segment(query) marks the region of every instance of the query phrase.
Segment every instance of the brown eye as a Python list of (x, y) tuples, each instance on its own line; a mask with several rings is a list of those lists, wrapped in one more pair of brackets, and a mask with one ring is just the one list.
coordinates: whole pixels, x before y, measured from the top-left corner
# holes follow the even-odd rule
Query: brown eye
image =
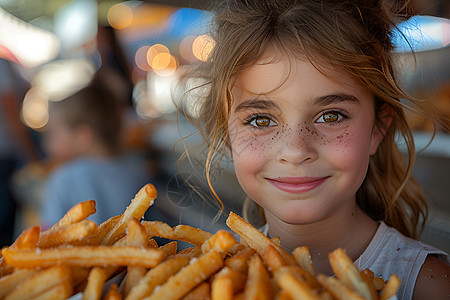
[(270, 125), (270, 119), (266, 117), (258, 117), (255, 119), (255, 123), (257, 127), (266, 127)]
[(324, 114), (323, 113), (323, 118), (324, 122), (334, 122), (338, 121), (339, 117), (340, 116), (336, 113), (332, 112), (328, 112)]

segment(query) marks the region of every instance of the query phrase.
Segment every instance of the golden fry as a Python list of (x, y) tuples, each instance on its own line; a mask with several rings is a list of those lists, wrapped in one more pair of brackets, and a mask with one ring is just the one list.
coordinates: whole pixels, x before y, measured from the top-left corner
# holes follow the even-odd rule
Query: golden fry
[(176, 254), (177, 248), (177, 241), (172, 241), (157, 248), (162, 251), (163, 251), (166, 257)]
[(118, 289), (118, 285), (116, 284), (112, 284), (103, 298), (103, 300), (122, 300), (123, 298)]
[(159, 221), (142, 221), (142, 224), (146, 230), (149, 236), (155, 236), (168, 239), (174, 239), (174, 235), (173, 228), (171, 227), (167, 224), (163, 222)]
[(111, 245), (118, 240), (124, 236), (127, 227), (128, 221), (132, 218), (139, 220), (142, 218), (146, 211), (153, 203), (157, 195), (155, 187), (151, 184), (147, 184), (141, 188), (135, 196), (130, 205), (126, 209), (118, 223), (116, 225), (106, 236), (101, 242), (102, 245)]
[(292, 274), (289, 272), (284, 272), (277, 280), (278, 285), (284, 290), (288, 292), (292, 299), (297, 300), (320, 300), (320, 298), (315, 290), (309, 286), (306, 282), (299, 280)]
[(213, 236), (214, 235), (210, 233), (197, 228), (192, 227), (187, 225), (179, 225), (173, 228), (173, 230), (174, 238), (182, 241), (188, 242), (196, 246), (202, 246), (202, 244)]
[(169, 259), (161, 263), (152, 269), (149, 270), (146, 274), (130, 292), (126, 297), (126, 300), (134, 300), (141, 299), (151, 294), (156, 286), (160, 285), (167, 281), (168, 278), (179, 271), (179, 270), (190, 263), (190, 257), (180, 255)]
[(234, 255), (230, 257), (225, 260), (225, 265), (231, 269), (238, 271), (242, 273), (247, 274), (248, 270), (248, 261), (256, 252), (253, 248), (245, 247)]
[(48, 290), (36, 296), (29, 299), (30, 300), (62, 300), (66, 299), (71, 296), (73, 292), (73, 288), (69, 281), (66, 280), (59, 283), (52, 287)]
[(350, 257), (345, 253), (343, 249), (339, 248), (328, 254), (329, 258), (330, 264), (332, 268), (338, 279), (342, 281), (346, 286), (358, 292), (365, 299), (376, 299), (377, 297), (375, 290), (370, 288), (368, 284), (364, 281), (358, 269), (354, 265)]
[(48, 248), (63, 245), (71, 244), (71, 242), (78, 242), (84, 238), (93, 234), (97, 232), (98, 226), (94, 221), (88, 220), (83, 220), (83, 221), (68, 225), (59, 227), (54, 229), (50, 232), (44, 235), (41, 235), (37, 246), (40, 248)]
[(323, 274), (319, 274), (317, 278), (322, 285), (337, 299), (340, 300), (364, 300), (364, 297), (363, 297), (356, 292), (349, 288), (342, 282), (336, 278), (334, 277), (327, 277)]
[(258, 230), (249, 224), (240, 217), (232, 212), (230, 212), (229, 216), (226, 221), (227, 225), (236, 233), (237, 233), (246, 244), (257, 251), (260, 256), (263, 256), (265, 250), (268, 245), (272, 245), (281, 255), (287, 264), (293, 265), (297, 265), (293, 257), (288, 253), (267, 237)]
[(301, 247), (297, 247), (297, 248), (293, 250), (292, 254), (296, 261), (298, 265), (313, 275), (316, 275), (316, 273), (311, 257), (308, 246), (303, 246)]
[(125, 246), (121, 247), (93, 246), (81, 246), (83, 247), (61, 248), (53, 248), (36, 251), (29, 251), (10, 249), (5, 249), (3, 253), (7, 263), (15, 267), (22, 268), (50, 267), (55, 265), (64, 264), (70, 266), (88, 267), (103, 266), (124, 266), (133, 265), (138, 266), (153, 267), (164, 259), (164, 253), (160, 250), (152, 248), (145, 248)]
[[(148, 243), (148, 237), (147, 233), (144, 228), (136, 219), (132, 218), (128, 223), (127, 236), (127, 245), (130, 246), (143, 247), (147, 247)], [(146, 274), (147, 268), (140, 266), (128, 266), (127, 270), (127, 274), (125, 279), (124, 290), (124, 295), (128, 294), (133, 286)]]
[(186, 294), (182, 299), (183, 300), (196, 300), (200, 299), (205, 300), (210, 300), (211, 298), (211, 288), (209, 283), (208, 282), (204, 282)]
[(203, 253), (209, 252), (211, 250), (215, 250), (226, 253), (232, 246), (237, 243), (235, 239), (231, 233), (227, 231), (223, 230), (218, 230), (214, 235), (203, 243), (202, 248)]
[(31, 276), (24, 280), (13, 289), (5, 298), (5, 300), (14, 300), (27, 299), (36, 296), (49, 289), (53, 286), (61, 282), (66, 281), (71, 282), (71, 272), (69, 268), (65, 266), (54, 266), (54, 267), (43, 270), (35, 273)]
[(265, 250), (263, 256), (264, 261), (271, 271), (275, 271), (282, 267), (287, 265), (286, 263), (279, 252), (271, 245), (269, 245)]
[(401, 281), (396, 274), (392, 274), (388, 281), (386, 283), (384, 287), (381, 291), (380, 298), (380, 300), (386, 300), (395, 295), (396, 295), (397, 292), (400, 285)]
[(13, 248), (17, 249), (28, 250), (35, 249), (37, 244), (39, 240), (40, 232), (40, 227), (38, 226), (34, 226), (22, 232), (20, 235), (11, 246)]
[(107, 275), (104, 269), (100, 267), (95, 267), (90, 271), (86, 288), (83, 293), (83, 300), (99, 300), (101, 296), (103, 288), (103, 286), (107, 278)]
[(20, 283), (24, 281), (35, 273), (37, 271), (33, 270), (24, 269), (22, 270), (17, 270), (12, 273), (7, 275), (0, 278), (0, 299), (1, 299), (11, 291)]
[(152, 300), (161, 299), (169, 300), (174, 299), (179, 299), (200, 283), (202, 282), (212, 274), (218, 270), (223, 264), (222, 258), (218, 251), (213, 250), (192, 261), (189, 265), (185, 267), (176, 274), (168, 279), (166, 283), (163, 285), (148, 298)]
[(249, 263), (248, 278), (244, 290), (244, 299), (249, 300), (268, 300), (273, 298), (273, 289), (269, 274), (265, 268), (258, 254), (251, 257)]
[(217, 276), (213, 281), (211, 285), (211, 292), (212, 300), (233, 300), (233, 283), (231, 278), (227, 276)]

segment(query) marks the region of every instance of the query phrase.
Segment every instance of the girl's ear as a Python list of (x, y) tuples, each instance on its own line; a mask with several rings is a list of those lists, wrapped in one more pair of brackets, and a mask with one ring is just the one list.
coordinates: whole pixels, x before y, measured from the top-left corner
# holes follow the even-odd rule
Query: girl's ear
[(391, 124), (393, 117), (393, 110), (391, 106), (386, 104), (381, 109), (377, 118), (375, 125), (373, 129), (372, 134), (370, 149), (370, 155), (375, 154), (379, 145), (383, 139), (387, 132)]

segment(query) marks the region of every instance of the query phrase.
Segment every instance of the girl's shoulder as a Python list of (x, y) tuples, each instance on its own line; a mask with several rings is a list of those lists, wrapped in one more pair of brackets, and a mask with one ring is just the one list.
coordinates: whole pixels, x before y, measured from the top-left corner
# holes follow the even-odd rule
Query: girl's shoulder
[(355, 262), (359, 269), (363, 270), (367, 268), (374, 272), (375, 276), (381, 277), (385, 280), (389, 279), (390, 275), (395, 273), (402, 281), (398, 294), (399, 299), (411, 299), (417, 279), (424, 263), (429, 260), (428, 257), (434, 256), (445, 265), (450, 263), (447, 253), (434, 247), (413, 239), (406, 237), (394, 228), (388, 226), (381, 221), (379, 227), (370, 244), (361, 256)]

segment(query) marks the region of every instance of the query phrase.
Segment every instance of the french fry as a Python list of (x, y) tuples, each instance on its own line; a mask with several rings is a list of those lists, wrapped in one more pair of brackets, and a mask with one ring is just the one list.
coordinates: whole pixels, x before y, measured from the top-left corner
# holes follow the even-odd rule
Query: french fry
[(210, 233), (197, 228), (192, 227), (187, 225), (179, 225), (173, 228), (173, 230), (174, 238), (182, 241), (188, 242), (196, 246), (202, 246), (202, 244), (213, 236), (214, 235)]
[(374, 277), (372, 282), (376, 290), (379, 291), (383, 289), (385, 285), (385, 281), (381, 278), (377, 277)]
[(380, 298), (380, 300), (386, 300), (394, 296), (397, 292), (400, 285), (401, 281), (397, 275), (396, 274), (392, 274), (389, 279), (386, 283), (384, 287), (381, 291)]
[(262, 262), (258, 254), (251, 257), (249, 263), (248, 278), (244, 290), (244, 299), (249, 300), (258, 300), (273, 299), (273, 290), (269, 275)]
[(0, 278), (0, 299), (1, 299), (16, 287), (17, 285), (25, 280), (31, 276), (37, 271), (33, 270), (23, 269), (19, 270), (19, 269), (12, 273), (7, 275)]
[(200, 299), (205, 300), (210, 300), (211, 290), (210, 284), (208, 282), (204, 282), (186, 294), (182, 299), (183, 300), (196, 300)]
[(80, 245), (99, 245), (101, 242), (111, 230), (115, 227), (122, 217), (122, 215), (118, 215), (112, 217), (105, 221), (100, 224), (96, 233), (81, 240), (79, 244)]
[(350, 257), (345, 253), (343, 249), (339, 248), (328, 254), (329, 258), (330, 264), (334, 272), (339, 279), (348, 287), (356, 291), (365, 299), (376, 299), (377, 295), (374, 289), (370, 289), (367, 283), (363, 279), (358, 269), (354, 265)]
[(323, 274), (319, 274), (317, 278), (322, 285), (337, 299), (340, 300), (363, 300), (364, 298), (355, 291), (346, 286), (344, 283), (337, 279), (333, 277), (327, 277)]
[(200, 256), (202, 253), (200, 247), (196, 246), (188, 248), (182, 250), (177, 253), (177, 257), (179, 255), (181, 255), (193, 258), (194, 257)]
[(166, 257), (176, 254), (177, 248), (177, 241), (174, 241), (167, 243), (157, 248), (160, 250), (164, 253)]
[(284, 290), (288, 292), (292, 299), (297, 300), (321, 300), (316, 291), (309, 286), (306, 282), (297, 279), (294, 275), (289, 272), (284, 272), (277, 280), (278, 285)]
[(59, 221), (48, 230), (43, 233), (48, 233), (56, 228), (65, 226), (79, 222), (87, 218), (96, 212), (96, 205), (95, 200), (86, 200), (88, 201), (81, 202), (72, 207)]
[(203, 253), (210, 252), (208, 251), (215, 250), (226, 253), (233, 245), (237, 243), (235, 239), (231, 233), (227, 231), (223, 230), (219, 230), (207, 240), (203, 243), (202, 248)]
[(271, 241), (275, 243), (277, 246), (281, 247), (281, 238), (279, 237), (275, 237), (271, 238)]
[(163, 262), (147, 272), (145, 276), (141, 279), (125, 298), (127, 300), (134, 300), (141, 299), (151, 294), (156, 287), (167, 281), (168, 278), (179, 271), (180, 269), (189, 264), (191, 258), (186, 256), (178, 255)]
[(245, 247), (234, 255), (226, 259), (224, 263), (228, 267), (233, 270), (235, 270), (245, 274), (247, 274), (248, 268), (248, 260), (257, 252), (253, 249), (248, 247)]
[(83, 300), (99, 300), (101, 296), (103, 288), (103, 286), (107, 278), (107, 275), (104, 269), (100, 267), (94, 267), (90, 272), (89, 274), (88, 281), (86, 288), (83, 293)]
[[(11, 274), (14, 270), (14, 268), (6, 263), (3, 256), (0, 259), (0, 277), (2, 277), (6, 275)], [(2, 250), (3, 252), (3, 249)]]
[(84, 238), (93, 234), (97, 232), (98, 225), (94, 221), (88, 220), (84, 220), (82, 221), (53, 229), (52, 231), (44, 235), (41, 235), (37, 245), (40, 248), (45, 248), (54, 247), (54, 246), (71, 244), (71, 242), (78, 242)]
[(374, 284), (374, 273), (368, 269), (367, 269), (360, 271), (360, 274), (362, 279), (366, 284), (370, 292), (373, 297), (373, 299), (378, 299), (377, 289), (376, 288)]
[(311, 257), (308, 246), (303, 246), (301, 247), (297, 247), (297, 248), (293, 250), (292, 254), (296, 261), (298, 265), (309, 272), (313, 275), (316, 275), (316, 273)]
[(293, 265), (297, 265), (293, 257), (288, 253), (267, 237), (255, 228), (249, 224), (240, 217), (232, 212), (230, 212), (229, 216), (226, 221), (226, 223), (234, 232), (238, 234), (245, 243), (256, 250), (260, 256), (263, 256), (265, 250), (268, 245), (272, 245), (281, 255), (287, 264)]
[(277, 300), (293, 300), (293, 299), (287, 291), (283, 290), (279, 290), (279, 291), (275, 298)]
[(149, 300), (164, 299), (168, 300), (180, 298), (219, 269), (223, 264), (222, 257), (218, 251), (213, 250), (196, 259), (173, 276), (169, 278), (165, 284), (163, 285), (148, 298)]
[(52, 287), (48, 290), (34, 297), (28, 299), (31, 300), (62, 300), (66, 299), (71, 296), (73, 292), (73, 288), (69, 281), (66, 280), (59, 283)]
[(5, 249), (3, 253), (7, 263), (15, 267), (22, 268), (50, 267), (55, 265), (64, 264), (70, 266), (86, 267), (103, 266), (127, 266), (129, 265), (142, 266), (149, 268), (153, 267), (164, 259), (164, 254), (161, 250), (152, 248), (144, 248), (127, 246), (119, 247), (95, 246), (81, 246), (83, 247), (61, 248), (51, 248), (38, 251), (30, 251), (11, 249)]
[(214, 280), (218, 277), (224, 276), (230, 279), (232, 284), (232, 292), (235, 293), (240, 292), (244, 287), (248, 276), (236, 270), (230, 269), (229, 267), (225, 267), (219, 271), (214, 277)]
[(5, 298), (5, 300), (14, 300), (27, 299), (38, 295), (63, 281), (71, 281), (71, 272), (69, 268), (65, 266), (54, 266), (54, 267), (43, 270), (35, 273), (31, 276), (24, 280), (13, 289)]
[(154, 248), (158, 248), (159, 247), (156, 241), (152, 238), (152, 240), (151, 238), (148, 242), (148, 247)]
[(227, 276), (217, 276), (213, 281), (211, 285), (211, 296), (212, 300), (233, 300), (233, 283), (231, 278)]
[[(147, 233), (144, 228), (136, 219), (132, 218), (128, 223), (127, 236), (127, 245), (130, 246), (143, 247), (147, 247), (148, 243), (148, 237)], [(130, 291), (133, 286), (145, 275), (147, 268), (140, 266), (128, 266), (127, 270), (127, 274), (125, 279), (124, 290), (124, 294), (127, 295)]]
[(299, 280), (308, 284), (311, 288), (315, 290), (319, 293), (323, 291), (323, 288), (316, 278), (307, 271), (297, 266), (282, 266), (274, 273), (274, 277), (276, 281), (278, 281), (280, 276), (281, 275), (287, 272), (293, 275)]
[(22, 232), (19, 236), (11, 246), (13, 248), (17, 249), (28, 250), (35, 249), (39, 239), (40, 233), (40, 227), (38, 226), (34, 226)]
[(263, 254), (263, 257), (264, 261), (269, 268), (270, 270), (275, 271), (279, 269), (283, 266), (286, 266), (286, 263), (279, 252), (271, 245), (268, 245)]
[(119, 291), (118, 286), (117, 284), (112, 284), (103, 298), (103, 300), (122, 300), (123, 298)]
[(146, 211), (153, 203), (157, 195), (155, 187), (151, 184), (147, 184), (141, 188), (135, 196), (130, 205), (126, 209), (118, 223), (116, 225), (106, 236), (101, 242), (102, 245), (111, 245), (125, 235), (125, 232), (127, 227), (128, 221), (132, 218), (139, 220), (141, 219)]
[(149, 236), (155, 236), (164, 238), (169, 239), (174, 239), (174, 232), (172, 227), (165, 223), (160, 221), (143, 221), (142, 224), (146, 230)]

